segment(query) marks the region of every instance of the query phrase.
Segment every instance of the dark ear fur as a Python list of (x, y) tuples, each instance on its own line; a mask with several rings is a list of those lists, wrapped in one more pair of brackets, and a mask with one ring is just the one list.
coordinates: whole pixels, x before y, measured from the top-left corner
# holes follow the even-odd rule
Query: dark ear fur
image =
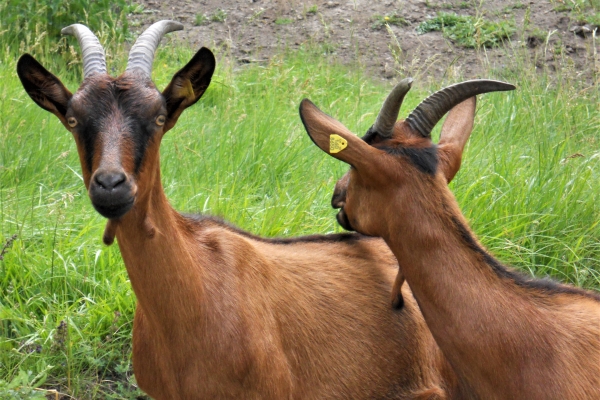
[(23, 86), (30, 97), (36, 103), (42, 108), (55, 114), (66, 127), (67, 125), (65, 116), (67, 109), (68, 103), (72, 96), (71, 92), (66, 88), (58, 78), (48, 71), (36, 60), (30, 54), (25, 54), (19, 58), (17, 65), (17, 72)]
[(216, 63), (214, 55), (209, 49), (202, 47), (188, 63), (188, 64), (176, 73), (167, 87), (162, 93), (166, 100), (167, 104), (167, 121), (165, 125), (165, 132), (173, 127), (183, 110), (197, 102), (203, 94), (209, 85), (215, 68)]

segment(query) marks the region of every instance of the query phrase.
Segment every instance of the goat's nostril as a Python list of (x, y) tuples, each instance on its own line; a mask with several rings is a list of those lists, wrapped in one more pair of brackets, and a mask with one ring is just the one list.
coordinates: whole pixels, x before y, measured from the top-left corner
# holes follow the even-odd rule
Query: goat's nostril
[(344, 207), (345, 203), (345, 201), (344, 200), (340, 200), (339, 197), (334, 195), (331, 202), (332, 208), (336, 209), (340, 209)]
[(126, 181), (126, 175), (122, 172), (101, 172), (96, 174), (94, 179), (96, 183), (106, 190), (110, 191), (114, 189), (118, 186), (122, 184)]

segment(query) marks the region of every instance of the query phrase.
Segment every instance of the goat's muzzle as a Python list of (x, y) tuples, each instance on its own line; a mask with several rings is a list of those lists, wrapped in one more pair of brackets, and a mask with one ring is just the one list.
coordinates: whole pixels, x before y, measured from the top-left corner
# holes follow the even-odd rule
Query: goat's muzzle
[(110, 219), (120, 218), (128, 212), (134, 204), (136, 191), (136, 186), (123, 171), (114, 170), (97, 170), (93, 175), (90, 184), (88, 192), (94, 208), (103, 216)]

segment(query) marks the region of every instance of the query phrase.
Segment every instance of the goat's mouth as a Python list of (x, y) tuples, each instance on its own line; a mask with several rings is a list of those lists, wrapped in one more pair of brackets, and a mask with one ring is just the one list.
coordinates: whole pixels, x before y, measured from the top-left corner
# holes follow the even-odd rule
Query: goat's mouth
[(347, 215), (342, 207), (336, 216), (336, 219), (340, 226), (346, 230), (351, 231), (355, 231), (355, 230), (351, 225)]
[(131, 196), (125, 199), (115, 199), (112, 201), (95, 201), (92, 198), (92, 204), (97, 212), (106, 218), (111, 219), (115, 219), (119, 218), (123, 216), (130, 211), (134, 204), (135, 200), (135, 196)]

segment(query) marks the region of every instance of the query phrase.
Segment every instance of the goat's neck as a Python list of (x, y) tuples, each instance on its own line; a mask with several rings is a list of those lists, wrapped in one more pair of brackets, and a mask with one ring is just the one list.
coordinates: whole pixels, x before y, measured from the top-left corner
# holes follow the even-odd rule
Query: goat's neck
[[(528, 332), (529, 326), (515, 318), (515, 310), (526, 316), (532, 312), (531, 322), (540, 317), (521, 293), (505, 280), (497, 276), (492, 268), (474, 247), (479, 245), (474, 237), (472, 244), (465, 240), (465, 234), (472, 235), (451, 193), (448, 189), (437, 199), (427, 199), (427, 204), (409, 212), (410, 218), (404, 218), (397, 212), (387, 212), (386, 241), (395, 255), (435, 339), (447, 358), (455, 368), (467, 368), (460, 373), (474, 381), (482, 381), (502, 372), (503, 366), (493, 363), (493, 354), (510, 354), (515, 352), (515, 342), (523, 342), (522, 335), (527, 334), (535, 337), (535, 332)], [(407, 205), (395, 204), (396, 210)]]
[[(137, 202), (133, 208), (119, 222), (116, 234), (120, 250), (135, 294), (150, 323), (156, 326), (171, 327), (192, 318), (197, 318), (202, 309), (202, 300), (203, 290), (201, 277), (203, 270), (201, 248), (193, 245), (193, 238), (188, 229), (184, 229), (184, 220), (170, 205), (164, 193), (160, 179), (160, 173), (156, 173), (151, 191)], [(170, 329), (172, 333), (177, 329)]]

